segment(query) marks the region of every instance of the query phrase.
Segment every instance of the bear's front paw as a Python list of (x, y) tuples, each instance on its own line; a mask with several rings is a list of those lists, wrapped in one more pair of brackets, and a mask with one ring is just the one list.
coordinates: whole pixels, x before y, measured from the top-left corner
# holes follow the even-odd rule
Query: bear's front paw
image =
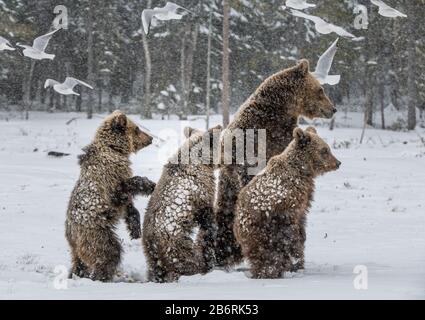
[(146, 180), (147, 180), (145, 185), (146, 187), (145, 191), (147, 195), (151, 195), (154, 191), (156, 187), (156, 183), (146, 178)]
[(142, 233), (140, 228), (136, 227), (131, 227), (129, 231), (129, 235), (132, 241), (133, 240), (137, 240), (142, 238)]
[(144, 194), (148, 195), (152, 194), (156, 186), (156, 183), (152, 182), (152, 181), (145, 177), (136, 176), (131, 179), (131, 183), (138, 192)]
[(140, 239), (142, 236), (140, 217), (139, 211), (131, 204), (127, 207), (127, 211), (126, 222), (130, 237), (133, 240)]

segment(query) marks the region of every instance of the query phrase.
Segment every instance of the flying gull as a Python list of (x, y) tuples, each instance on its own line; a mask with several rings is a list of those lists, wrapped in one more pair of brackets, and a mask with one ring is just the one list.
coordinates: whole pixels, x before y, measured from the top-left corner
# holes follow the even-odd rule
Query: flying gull
[(23, 52), (24, 56), (37, 60), (48, 59), (52, 60), (56, 57), (55, 56), (54, 54), (49, 54), (45, 53), (45, 51), (48, 45), (50, 40), (55, 33), (61, 29), (57, 29), (44, 35), (37, 38), (33, 41), (33, 45), (32, 47), (25, 45), (24, 45), (17, 43), (17, 46), (24, 48)]
[(47, 79), (44, 86), (45, 89), (49, 87), (53, 87), (54, 90), (59, 93), (63, 95), (75, 95), (79, 96), (81, 94), (79, 94), (74, 91), (73, 92), (74, 87), (78, 85), (82, 85), (87, 87), (91, 89), (93, 89), (93, 87), (86, 83), (72, 77), (67, 77), (64, 83), (59, 83), (58, 81), (50, 79)]
[(183, 15), (176, 12), (182, 10), (189, 12), (191, 12), (183, 7), (176, 4), (172, 2), (168, 2), (164, 7), (156, 7), (153, 9), (147, 9), (143, 10), (142, 15), (142, 22), (145, 34), (148, 34), (150, 29), (151, 23), (153, 18), (164, 21), (171, 20), (178, 20), (182, 19)]
[(309, 15), (304, 13), (297, 10), (291, 9), (292, 13), (294, 16), (303, 18), (311, 21), (315, 23), (315, 27), (317, 31), (318, 32), (322, 34), (329, 34), (333, 32), (339, 35), (344, 37), (355, 38), (355, 36), (344, 29), (343, 28), (327, 22), (321, 18), (313, 15)]
[(339, 84), (341, 77), (340, 75), (329, 75), (330, 70), (337, 50), (337, 45), (339, 38), (333, 43), (322, 55), (319, 59), (315, 70), (313, 74), (317, 79), (321, 85), (325, 84), (334, 85)]

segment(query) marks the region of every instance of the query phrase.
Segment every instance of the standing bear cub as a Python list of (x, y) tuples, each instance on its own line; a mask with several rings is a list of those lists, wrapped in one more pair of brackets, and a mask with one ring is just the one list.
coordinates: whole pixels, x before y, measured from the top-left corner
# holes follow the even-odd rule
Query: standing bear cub
[[(308, 60), (303, 60), (293, 68), (286, 69), (273, 75), (264, 81), (251, 97), (243, 104), (233, 120), (227, 128), (230, 133), (238, 130), (259, 129), (266, 129), (266, 161), (283, 152), (292, 140), (292, 134), (298, 123), (298, 117), (303, 116), (309, 118), (332, 118), (337, 110), (327, 96), (319, 82), (310, 72)], [(253, 176), (248, 174), (249, 164), (240, 165), (234, 160), (233, 164), (221, 166), (216, 209), (217, 233), (216, 251), (217, 265), (223, 267), (229, 267), (242, 261), (241, 251), (236, 241), (233, 232), (233, 226), (236, 203), (239, 191), (250, 182)]]
[[(172, 157), (164, 167), (162, 175), (154, 192), (148, 204), (144, 219), (143, 234), (143, 245), (149, 268), (148, 277), (150, 281), (159, 282), (176, 282), (182, 274), (187, 276), (207, 272), (213, 268), (215, 260), (214, 255), (214, 248), (215, 232), (213, 220), (213, 207), (215, 192), (215, 180), (214, 171), (218, 156), (218, 147), (222, 128), (218, 126), (206, 132), (187, 128), (185, 132), (187, 139), (176, 155)], [(196, 239), (192, 239), (197, 228), (198, 230)]]
[(66, 237), (71, 248), (72, 260), (72, 270), (70, 276), (85, 277), (101, 281), (111, 281), (120, 262), (122, 249), (115, 230), (120, 218), (125, 218), (130, 234), (132, 238), (141, 238), (140, 213), (133, 207), (133, 197), (139, 194), (148, 195), (154, 191), (155, 184), (146, 178), (132, 177), (129, 156), (152, 144), (152, 137), (142, 131), (123, 113), (116, 111), (105, 120), (97, 131), (93, 142), (84, 149), (85, 153), (79, 157), (81, 170), (79, 179), (72, 193), (67, 211), (66, 228)]
[(305, 131), (299, 128), (294, 131), (294, 140), (282, 154), (275, 157), (270, 160), (264, 172), (255, 177), (239, 194), (234, 230), (238, 242), (241, 246), (245, 258), (249, 261), (253, 278), (279, 278), (286, 272), (303, 268), (304, 260), (304, 245), (306, 238), (305, 227), (306, 215), (311, 205), (314, 191), (314, 179), (318, 176), (331, 171), (337, 170), (341, 164), (332, 154), (330, 148), (317, 134), (314, 128), (310, 127)]

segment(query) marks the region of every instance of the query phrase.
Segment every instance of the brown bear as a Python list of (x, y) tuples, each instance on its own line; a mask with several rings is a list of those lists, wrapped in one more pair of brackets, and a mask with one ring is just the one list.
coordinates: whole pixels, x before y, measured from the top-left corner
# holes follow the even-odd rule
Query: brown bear
[(274, 157), (270, 160), (265, 170), (254, 178), (239, 194), (234, 227), (235, 236), (242, 249), (243, 255), (250, 262), (252, 277), (257, 278), (278, 278), (288, 271), (295, 271), (304, 267), (305, 220), (312, 201), (314, 190), (314, 179), (318, 176), (338, 169), (341, 164), (332, 154), (330, 148), (317, 134), (314, 128), (310, 127), (305, 131), (299, 128), (294, 130), (294, 139), (282, 154)]
[[(172, 157), (164, 167), (162, 175), (154, 192), (151, 197), (144, 217), (143, 234), (143, 245), (149, 268), (148, 279), (154, 282), (175, 282), (183, 275), (190, 275), (207, 272), (213, 268), (215, 262), (214, 255), (214, 216), (213, 209), (216, 183), (214, 173), (217, 161), (213, 158), (217, 157), (220, 140), (221, 127), (219, 126), (205, 132), (188, 128), (184, 131), (188, 138), (175, 156)], [(199, 228), (196, 239), (194, 232)]]
[[(241, 129), (245, 131), (249, 129), (266, 129), (266, 161), (276, 155), (282, 153), (291, 141), (293, 131), (297, 126), (299, 117), (304, 116), (308, 118), (332, 118), (337, 111), (314, 76), (309, 72), (309, 64), (307, 60), (302, 60), (297, 66), (282, 71), (266, 79), (250, 98), (244, 103), (227, 129), (231, 132)], [(234, 161), (232, 165), (224, 165), (220, 172), (218, 191), (215, 213), (215, 217), (217, 224), (217, 238), (215, 252), (218, 266), (227, 268), (242, 261), (241, 249), (235, 240), (233, 230), (234, 210), (239, 191), (254, 177), (248, 174), (249, 164), (241, 165)]]
[(78, 158), (81, 169), (80, 176), (71, 195), (67, 212), (66, 225), (66, 237), (71, 248), (72, 262), (72, 268), (70, 276), (87, 277), (94, 280), (105, 281), (111, 281), (120, 262), (122, 249), (115, 230), (120, 218), (125, 218), (132, 238), (140, 238), (141, 229), (139, 213), (132, 204), (133, 198), (136, 194), (148, 195), (153, 192), (155, 184), (146, 178), (132, 177), (129, 158), (131, 153), (135, 153), (151, 144), (153, 138), (142, 131), (122, 112), (116, 111), (105, 120), (97, 131), (93, 142), (84, 149), (85, 153)]

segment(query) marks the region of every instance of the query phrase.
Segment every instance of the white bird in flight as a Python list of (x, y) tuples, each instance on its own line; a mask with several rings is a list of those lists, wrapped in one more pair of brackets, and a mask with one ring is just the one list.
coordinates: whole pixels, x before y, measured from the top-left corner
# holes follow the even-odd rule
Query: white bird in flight
[(33, 45), (32, 47), (25, 45), (24, 45), (17, 43), (17, 46), (24, 48), (23, 52), (24, 56), (37, 60), (48, 59), (52, 60), (56, 57), (55, 56), (54, 54), (49, 54), (45, 53), (45, 51), (48, 45), (50, 40), (55, 33), (61, 29), (57, 29), (37, 38), (33, 41)]
[(176, 19), (174, 20), (182, 20), (183, 14), (176, 13), (179, 10), (183, 10), (188, 12), (192, 12), (183, 7), (176, 4), (172, 2), (168, 2), (164, 7), (156, 7), (153, 9), (147, 9), (143, 10), (142, 15), (142, 22), (145, 34), (148, 34), (150, 29), (151, 23), (153, 18), (164, 21)]
[(337, 45), (339, 37), (322, 55), (319, 59), (315, 70), (313, 74), (320, 83), (321, 85), (325, 84), (334, 85), (339, 84), (341, 77), (340, 75), (329, 75), (330, 70), (337, 50)]
[(316, 16), (306, 14), (297, 10), (291, 9), (293, 15), (299, 17), (312, 21), (315, 23), (315, 27), (317, 31), (318, 32), (322, 34), (329, 34), (333, 32), (339, 35), (344, 37), (355, 38), (355, 36), (344, 29), (343, 28), (327, 22), (321, 18)]
[(0, 36), (0, 51), (8, 50), (13, 51), (17, 49), (13, 48), (8, 40)]
[(316, 4), (307, 3), (307, 0), (286, 0), (286, 7), (292, 8), (295, 9), (302, 10), (313, 7), (316, 7)]
[(64, 82), (65, 83), (59, 83), (58, 81), (50, 79), (47, 79), (44, 86), (45, 89), (49, 87), (53, 87), (54, 90), (59, 93), (63, 95), (75, 95), (80, 96), (77, 92), (73, 91), (74, 87), (78, 85), (82, 85), (87, 87), (93, 90), (93, 87), (86, 83), (72, 77), (67, 77)]
[(371, 0), (371, 2), (375, 5), (379, 7), (379, 9), (378, 13), (383, 16), (386, 17), (392, 18), (401, 17), (406, 17), (408, 16), (395, 9), (389, 6), (382, 1), (380, 0)]

